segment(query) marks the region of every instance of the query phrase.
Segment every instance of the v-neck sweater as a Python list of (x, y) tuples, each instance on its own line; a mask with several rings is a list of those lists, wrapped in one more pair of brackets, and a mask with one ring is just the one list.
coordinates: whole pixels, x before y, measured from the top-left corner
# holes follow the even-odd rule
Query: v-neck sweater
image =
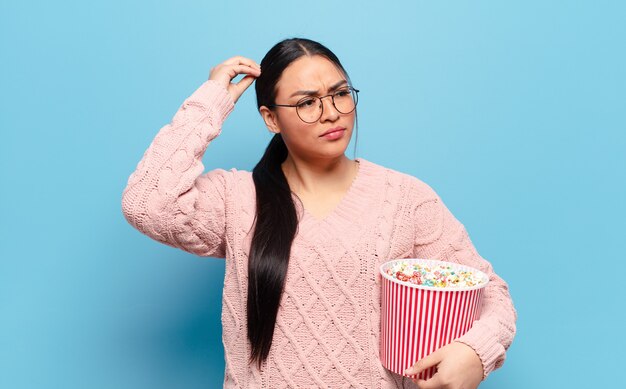
[(321, 219), (309, 214), (298, 201), (294, 201), (299, 222), (292, 246), (283, 294), (281, 299), (270, 354), (260, 368), (248, 363), (250, 354), (246, 322), (247, 266), (256, 209), (255, 185), (250, 171), (215, 169), (205, 173), (202, 158), (211, 141), (220, 134), (223, 122), (234, 107), (234, 101), (225, 88), (209, 79), (182, 103), (170, 123), (161, 128), (131, 175), (122, 196), (122, 212), (131, 225), (156, 241), (200, 256), (226, 258), (222, 305), (223, 345), (226, 366), (224, 388), (281, 388), (286, 387), (379, 388), (414, 387), (412, 381), (386, 370), (379, 359), (381, 264), (389, 260), (403, 258), (432, 258), (471, 266), (487, 273), (490, 281), (485, 289), (481, 316), (467, 333), (455, 340), (469, 345), (477, 354), (483, 365), (484, 377), (502, 365), (515, 333), (516, 314), (507, 285), (493, 270), (492, 265), (478, 254), (462, 224), (453, 216), (433, 189), (419, 179), (360, 158), (358, 172), (347, 192), (333, 210)]

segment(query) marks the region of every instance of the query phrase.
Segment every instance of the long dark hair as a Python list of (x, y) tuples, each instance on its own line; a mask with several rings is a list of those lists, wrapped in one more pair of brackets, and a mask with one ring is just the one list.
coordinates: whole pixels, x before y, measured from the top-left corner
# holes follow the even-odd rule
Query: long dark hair
[[(256, 190), (256, 222), (249, 255), (248, 268), (247, 329), (247, 335), (251, 345), (250, 363), (257, 363), (259, 367), (268, 357), (272, 342), (276, 319), (286, 277), (292, 243), (298, 228), (298, 219), (290, 188), (281, 167), (288, 155), (288, 150), (280, 134), (276, 134), (271, 140), (258, 164), (254, 168), (252, 174)], [(307, 39), (294, 38), (281, 41), (271, 48), (261, 62), (261, 75), (256, 79), (255, 86), (258, 107), (264, 106), (268, 107), (275, 103), (276, 85), (286, 67), (302, 56), (320, 55), (331, 61), (348, 77), (347, 73), (334, 53), (320, 43)]]

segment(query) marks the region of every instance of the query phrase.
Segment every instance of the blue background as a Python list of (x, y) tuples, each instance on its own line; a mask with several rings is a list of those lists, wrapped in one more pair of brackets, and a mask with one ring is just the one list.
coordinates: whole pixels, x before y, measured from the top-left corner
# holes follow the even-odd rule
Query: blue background
[[(128, 179), (158, 130), (169, 122), (183, 101), (207, 78), (211, 67), (236, 54), (259, 60), (272, 45), (285, 37), (302, 36), (322, 41), (340, 56), (360, 92), (358, 156), (418, 177), (430, 184), (467, 228), (477, 249), (509, 284), (518, 313), (518, 331), (503, 368), (493, 373), (480, 388), (570, 388), (619, 386), (625, 345), (623, 334), (626, 168), (626, 75), (626, 5), (619, 1), (416, 2), (312, 2), (102, 1), (2, 2), (0, 8), (1, 69), (0, 162), (0, 388), (205, 388), (222, 386), (224, 368), (220, 318), (223, 261), (195, 256), (150, 240), (127, 224), (121, 212), (121, 195)], [(255, 109), (252, 90), (243, 96), (204, 158), (205, 168), (252, 169), (270, 137)]]

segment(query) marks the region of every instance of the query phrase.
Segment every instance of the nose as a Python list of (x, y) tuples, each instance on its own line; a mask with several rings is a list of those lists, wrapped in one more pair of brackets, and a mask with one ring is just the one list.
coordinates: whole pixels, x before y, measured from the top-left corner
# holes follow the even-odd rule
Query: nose
[(320, 118), (320, 122), (331, 121), (331, 122), (337, 120), (340, 114), (335, 107), (332, 100), (332, 96), (326, 96), (321, 98), (322, 114)]

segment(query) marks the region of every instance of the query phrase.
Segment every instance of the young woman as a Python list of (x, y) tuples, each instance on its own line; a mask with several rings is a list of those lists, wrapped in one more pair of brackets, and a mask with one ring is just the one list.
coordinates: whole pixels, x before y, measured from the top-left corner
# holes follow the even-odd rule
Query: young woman
[[(129, 179), (121, 201), (124, 215), (134, 227), (159, 242), (202, 256), (227, 258), (222, 305), (223, 338), (226, 366), (224, 387), (331, 387), (388, 388), (416, 386), (413, 382), (383, 368), (379, 359), (380, 297), (379, 265), (388, 260), (407, 257), (432, 258), (465, 264), (489, 274), (481, 317), (466, 334), (417, 363), (406, 373), (413, 374), (435, 365), (439, 371), (429, 380), (416, 382), (420, 388), (476, 388), (489, 373), (502, 365), (515, 333), (516, 313), (509, 295), (507, 284), (493, 272), (491, 265), (477, 254), (462, 224), (453, 217), (436, 193), (420, 180), (359, 158), (353, 161), (344, 155), (354, 129), (358, 93), (337, 57), (323, 45), (307, 39), (287, 39), (275, 45), (259, 64), (245, 57), (234, 57), (213, 68), (208, 79), (182, 104), (171, 123), (161, 129)], [(253, 172), (217, 169), (205, 173), (201, 159), (210, 142), (220, 134), (221, 126), (240, 96), (255, 81), (258, 108), (269, 131), (275, 134)], [(240, 74), (246, 76), (235, 84), (231, 81)]]

